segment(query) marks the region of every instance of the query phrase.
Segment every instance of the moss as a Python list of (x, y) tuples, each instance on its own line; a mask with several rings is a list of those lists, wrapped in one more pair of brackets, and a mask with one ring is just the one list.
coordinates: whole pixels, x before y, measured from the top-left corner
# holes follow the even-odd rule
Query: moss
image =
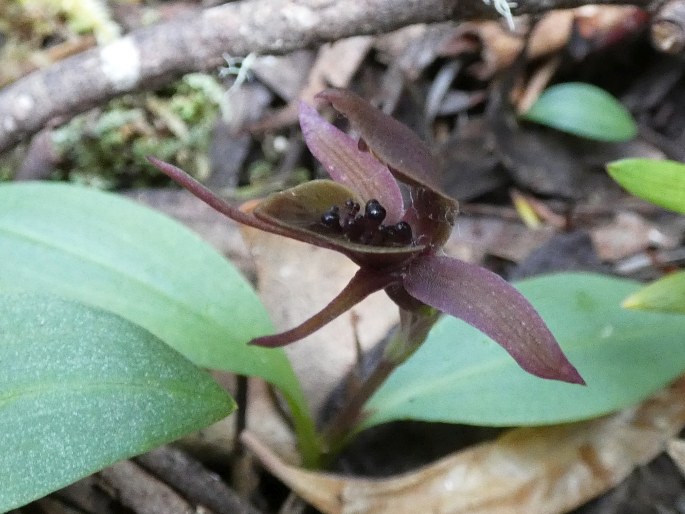
[(10, 180), (15, 176), (17, 170), (18, 170), (25, 155), (25, 145), (19, 144), (12, 149), (4, 153), (0, 159), (0, 182)]
[[(120, 28), (111, 18), (107, 1), (100, 0), (1, 0), (0, 6), (0, 87), (13, 81), (31, 71), (52, 64), (69, 47), (86, 47), (93, 43), (89, 41), (92, 35), (100, 43), (108, 42), (119, 36)], [(52, 52), (63, 43), (67, 43), (62, 50)]]
[(54, 132), (53, 140), (62, 160), (59, 172), (60, 177), (109, 189), (125, 187), (156, 185), (167, 180), (146, 163), (145, 156), (152, 155), (177, 164), (201, 179), (208, 175), (209, 165), (206, 157), (212, 129), (219, 112), (223, 91), (219, 83), (209, 75), (191, 74), (157, 94), (129, 95), (113, 100), (105, 107), (77, 117)]
[(110, 16), (107, 4), (104, 0), (19, 0), (19, 4), (30, 17), (46, 20), (63, 20), (71, 32), (77, 34), (92, 33), (100, 43), (109, 42), (120, 35), (120, 29)]

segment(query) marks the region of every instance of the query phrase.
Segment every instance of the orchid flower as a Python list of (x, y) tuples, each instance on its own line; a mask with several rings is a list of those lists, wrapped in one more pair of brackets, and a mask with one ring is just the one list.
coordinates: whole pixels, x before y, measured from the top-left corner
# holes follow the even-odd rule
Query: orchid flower
[[(461, 319), (487, 335), (506, 350), (524, 370), (539, 377), (583, 384), (580, 374), (566, 358), (554, 337), (533, 307), (516, 289), (499, 276), (481, 267), (443, 255), (441, 249), (450, 235), (458, 210), (457, 202), (440, 191), (436, 174), (438, 167), (428, 147), (409, 128), (378, 110), (356, 95), (346, 90), (330, 89), (316, 95), (347, 118), (360, 137), (358, 142), (322, 118), (312, 106), (300, 103), (299, 120), (307, 146), (333, 180), (317, 180), (271, 195), (247, 212), (227, 203), (175, 166), (150, 158), (154, 165), (208, 204), (231, 219), (249, 226), (343, 253), (360, 266), (359, 270), (343, 290), (319, 312), (298, 326), (287, 331), (254, 339), (252, 344), (270, 347), (282, 346), (303, 338), (342, 314), (374, 292), (384, 290), (400, 308), (404, 320), (429, 320), (412, 333), (413, 345), (407, 355), (422, 341), (437, 317), (430, 314), (437, 310)], [(404, 184), (406, 195), (402, 194), (400, 183)]]

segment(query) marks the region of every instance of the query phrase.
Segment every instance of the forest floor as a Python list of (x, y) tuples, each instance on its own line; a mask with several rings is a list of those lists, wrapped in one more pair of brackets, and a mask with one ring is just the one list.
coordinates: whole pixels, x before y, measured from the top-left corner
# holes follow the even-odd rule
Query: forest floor
[[(189, 134), (194, 146), (183, 162), (209, 185), (239, 202), (324, 175), (306, 149), (297, 124), (297, 101), (311, 102), (315, 93), (331, 85), (350, 88), (416, 130), (440, 157), (444, 190), (460, 202), (460, 215), (446, 251), (459, 258), (486, 266), (512, 281), (556, 271), (589, 271), (648, 282), (684, 265), (684, 218), (630, 196), (607, 175), (605, 164), (626, 157), (685, 160), (685, 60), (653, 50), (642, 14), (631, 7), (598, 7), (555, 13), (540, 20), (526, 44), (525, 19), (512, 35), (503, 22), (411, 26), (387, 35), (354, 37), (319, 49), (303, 50), (281, 57), (258, 57), (252, 62), (232, 61), (198, 85), (168, 86), (155, 102), (151, 93), (123, 99), (85, 114), (55, 143), (42, 133), (29, 144), (7, 153), (0, 163), (0, 174), (15, 180), (67, 179), (111, 188), (180, 220), (222, 251), (255, 285), (278, 326), (285, 327), (306, 316), (310, 304), (324, 304), (346, 283), (355, 266), (323, 251), (238, 228), (189, 195), (152, 173), (136, 151), (119, 154), (121, 145), (133, 147), (132, 138), (103, 145), (109, 134), (94, 129), (108, 112), (119, 116), (113, 132), (132, 131), (142, 138), (159, 129), (152, 116), (161, 115), (175, 130), (162, 129), (158, 142)], [(19, 513), (211, 512), (222, 513), (314, 512), (236, 442), (235, 416), (178, 444), (117, 465), (14, 512)], [(389, 477), (415, 470), (499, 436), (503, 429), (406, 421), (390, 423), (361, 433), (339, 458), (331, 470), (349, 477)], [(332, 329), (336, 345), (328, 345), (321, 362), (311, 357), (313, 348), (331, 338), (331, 331), (292, 347), (289, 354), (320, 419), (329, 417), (358, 358), (356, 342), (372, 363), (374, 350), (398, 320), (390, 302), (375, 295), (359, 308), (361, 319), (342, 317)], [(624, 104), (637, 122), (638, 135), (630, 141), (615, 143), (592, 141), (520, 120), (519, 115), (548, 85), (565, 82), (588, 82), (607, 90)], [(632, 472), (616, 486), (601, 486), (584, 505), (538, 511), (582, 514), (685, 514), (685, 478), (671, 457), (659, 451), (633, 466)], [(246, 425), (285, 460), (295, 461), (292, 437), (271, 394), (261, 382), (249, 380)], [(521, 512), (512, 498), (502, 497), (489, 507), (453, 506), (439, 512)], [(174, 126), (169, 113), (173, 95), (200, 109)], [(135, 24), (135, 5), (116, 1), (115, 20), (122, 25)], [(233, 392), (243, 389), (234, 377), (215, 374)], [(225, 95), (207, 108), (203, 103), (215, 87)], [(288, 272), (308, 262), (296, 284), (287, 280)], [(184, 152), (181, 146), (172, 148), (164, 157), (175, 158)], [(7, 82), (24, 73), (20, 67), (1, 79)], [(380, 504), (353, 512), (384, 512)], [(521, 204), (535, 214), (523, 221)], [(102, 172), (91, 169), (93, 162), (106, 162)]]

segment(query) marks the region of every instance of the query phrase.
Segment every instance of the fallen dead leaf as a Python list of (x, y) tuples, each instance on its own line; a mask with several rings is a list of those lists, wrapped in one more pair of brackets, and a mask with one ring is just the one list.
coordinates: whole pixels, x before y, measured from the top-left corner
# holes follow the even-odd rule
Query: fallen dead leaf
[[(321, 91), (331, 86), (343, 88), (348, 86), (352, 78), (371, 47), (374, 39), (372, 36), (357, 36), (340, 40), (334, 43), (323, 45), (317, 53), (314, 63), (308, 69), (308, 73), (298, 89), (293, 93), (286, 106), (270, 114), (260, 121), (250, 124), (248, 128), (253, 131), (276, 130), (293, 124), (297, 121), (298, 111), (298, 101), (314, 104), (314, 96)], [(278, 74), (274, 78), (278, 80)]]
[(414, 81), (418, 79), (422, 72), (436, 60), (445, 40), (451, 37), (455, 26), (449, 22), (432, 24), (418, 24), (410, 25), (389, 33), (378, 36), (374, 44), (378, 60), (390, 67), (400, 70), (402, 77), (410, 81)]
[(347, 87), (373, 44), (374, 38), (370, 36), (355, 36), (330, 44), (326, 44), (320, 49), (316, 64), (318, 79), (313, 81), (310, 76), (310, 89), (316, 89), (315, 94), (328, 85), (340, 88)]
[(605, 261), (614, 262), (645, 250), (652, 246), (671, 248), (678, 246), (679, 239), (664, 233), (658, 226), (633, 212), (619, 212), (613, 221), (591, 231), (591, 236), (599, 257)]
[(544, 201), (539, 199), (532, 195), (525, 194), (513, 188), (510, 193), (515, 209), (526, 226), (531, 229), (539, 229), (545, 223), (557, 229), (562, 230), (567, 227), (567, 220), (564, 216), (553, 211)]
[[(565, 47), (571, 38), (575, 23), (579, 37), (583, 38), (592, 49), (605, 47), (615, 42), (627, 33), (638, 28), (644, 17), (640, 9), (632, 6), (587, 6), (574, 9), (556, 10), (546, 13), (533, 29), (528, 44), (527, 55), (530, 61), (557, 53)], [(448, 55), (457, 55), (463, 52), (472, 53), (474, 39), (482, 45), (481, 56), (482, 62), (471, 69), (479, 79), (484, 80), (491, 78), (498, 72), (510, 66), (525, 45), (525, 34), (513, 34), (500, 21), (485, 21), (483, 22), (468, 22), (459, 25), (450, 40), (445, 43), (441, 53)]]
[(480, 263), (488, 254), (517, 263), (529, 256), (533, 251), (553, 236), (555, 232), (554, 226), (545, 225), (535, 230), (529, 229), (518, 220), (508, 220), (496, 215), (490, 216), (478, 216), (464, 215), (457, 218), (455, 227), (445, 247), (446, 253), (451, 256), (471, 262)]
[(315, 59), (314, 52), (310, 50), (300, 50), (290, 54), (279, 56), (270, 55), (258, 57), (251, 68), (257, 78), (287, 102), (291, 102), (297, 98), (299, 91), (306, 85), (306, 78), (311, 71)]
[(248, 433), (243, 433), (243, 441), (257, 456), (267, 469), (307, 501), (326, 514), (414, 514), (418, 512), (450, 514), (561, 514), (571, 510), (615, 486), (628, 476), (635, 467), (645, 464), (661, 453), (685, 424), (685, 378), (681, 378), (669, 387), (634, 407), (611, 415), (589, 421), (555, 426), (515, 429), (507, 432), (494, 442), (484, 443), (452, 455), (413, 472), (385, 479), (365, 479), (308, 471), (285, 464), (254, 436)]
[(533, 105), (542, 93), (547, 87), (557, 71), (561, 63), (559, 56), (554, 56), (541, 65), (534, 71), (521, 92), (518, 99), (515, 100), (515, 109), (518, 114), (526, 113)]
[[(448, 55), (457, 55), (463, 51), (471, 52), (474, 39), (481, 43), (481, 63), (471, 69), (479, 79), (485, 80), (490, 78), (511, 65), (524, 47), (525, 41), (524, 35), (512, 33), (502, 24), (498, 21), (484, 21), (482, 22), (469, 22), (460, 24), (450, 41), (446, 42), (442, 52)], [(570, 36), (575, 15), (573, 10), (558, 10), (547, 13), (535, 27), (531, 35), (527, 53), (530, 60), (551, 55), (561, 50), (568, 41)]]

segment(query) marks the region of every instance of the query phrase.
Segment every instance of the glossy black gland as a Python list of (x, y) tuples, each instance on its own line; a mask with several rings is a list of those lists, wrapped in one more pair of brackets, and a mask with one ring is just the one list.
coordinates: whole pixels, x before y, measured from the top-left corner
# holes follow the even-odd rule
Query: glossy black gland
[(381, 225), (387, 214), (386, 210), (377, 199), (370, 199), (365, 205), (363, 214), (360, 213), (361, 208), (360, 204), (349, 198), (341, 208), (337, 205), (332, 207), (321, 216), (321, 223), (329, 229), (342, 232), (346, 239), (352, 242), (368, 245), (404, 246), (409, 245), (413, 242), (412, 230), (409, 224), (405, 222), (399, 222), (393, 225)]
[(365, 216), (370, 220), (376, 221), (380, 224), (384, 220), (386, 216), (386, 212), (385, 208), (381, 205), (379, 201), (375, 199), (371, 199), (366, 203), (365, 210)]
[(380, 229), (384, 236), (383, 240), (387, 245), (398, 246), (405, 246), (411, 244), (413, 241), (413, 235), (411, 227), (407, 222), (402, 221), (396, 224), (387, 226), (381, 225)]
[(351, 199), (350, 199), (345, 202), (345, 206), (347, 215), (353, 217), (357, 215), (358, 212), (359, 214), (360, 208), (360, 204), (356, 202), (355, 202)]
[(411, 227), (408, 222), (401, 221), (394, 226), (395, 230), (394, 242), (397, 244), (404, 245), (410, 244), (413, 240), (413, 235)]
[(340, 214), (338, 206), (333, 206), (321, 216), (321, 223), (327, 227), (332, 228), (340, 228)]

